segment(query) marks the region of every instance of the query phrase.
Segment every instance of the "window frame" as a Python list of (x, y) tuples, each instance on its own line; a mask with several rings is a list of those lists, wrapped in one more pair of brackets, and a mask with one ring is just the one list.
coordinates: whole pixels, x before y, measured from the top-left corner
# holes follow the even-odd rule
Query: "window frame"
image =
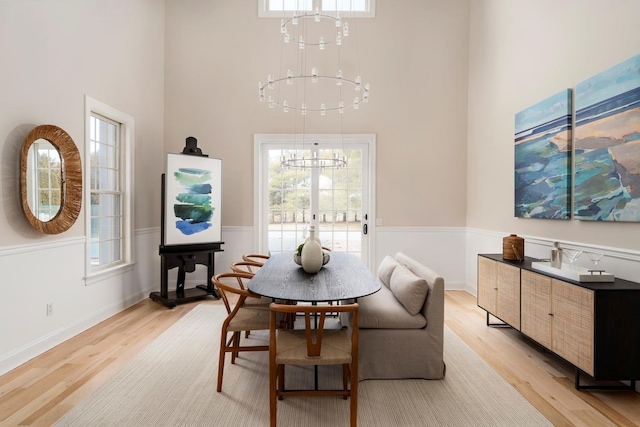
[[(129, 115), (91, 97), (85, 95), (85, 128), (84, 181), (85, 233), (85, 286), (131, 270), (135, 263), (134, 256), (133, 226), (134, 222), (133, 200), (134, 178), (133, 172), (134, 158), (134, 151), (135, 119)], [(90, 132), (92, 114), (98, 115), (119, 124), (118, 144), (119, 148), (119, 172), (118, 177), (120, 184), (122, 225), (121, 236), (122, 243), (120, 260), (104, 266), (91, 266), (91, 159), (91, 141)]]
[[(273, 11), (268, 9), (269, 0), (258, 0), (258, 18), (281, 18), (292, 15), (292, 11)], [(358, 12), (347, 11), (341, 12), (345, 17), (349, 18), (353, 17), (360, 18), (375, 18), (375, 6), (376, 0), (364, 0), (366, 5), (366, 11)], [(315, 10), (316, 4), (321, 12), (330, 13), (335, 13), (335, 11), (323, 11), (322, 6), (322, 0), (312, 0), (312, 6), (311, 11)]]

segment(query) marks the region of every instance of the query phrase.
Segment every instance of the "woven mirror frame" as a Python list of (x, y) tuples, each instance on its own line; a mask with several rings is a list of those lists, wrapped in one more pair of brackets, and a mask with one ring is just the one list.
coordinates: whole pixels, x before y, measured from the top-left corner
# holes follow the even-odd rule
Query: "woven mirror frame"
[[(82, 170), (80, 154), (73, 140), (67, 132), (55, 125), (42, 125), (34, 128), (26, 137), (21, 150), (20, 171), (21, 205), (24, 213), (31, 226), (42, 233), (51, 234), (59, 234), (69, 229), (75, 222), (81, 209), (82, 201)], [(60, 207), (56, 215), (48, 221), (42, 221), (35, 216), (29, 206), (27, 198), (28, 155), (30, 147), (39, 139), (44, 139), (51, 143), (58, 151), (61, 159), (62, 175)]]

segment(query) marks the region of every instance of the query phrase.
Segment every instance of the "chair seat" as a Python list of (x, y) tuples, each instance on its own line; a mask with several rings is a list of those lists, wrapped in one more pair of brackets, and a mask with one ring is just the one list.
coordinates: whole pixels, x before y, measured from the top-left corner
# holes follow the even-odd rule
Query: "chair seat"
[(341, 329), (325, 329), (320, 357), (311, 357), (307, 356), (307, 344), (305, 330), (278, 330), (276, 338), (277, 346), (276, 363), (286, 365), (317, 365), (346, 364), (351, 363), (351, 351), (352, 345), (346, 328)]
[(266, 330), (269, 330), (269, 312), (268, 307), (242, 307), (231, 320), (228, 327), (228, 331)]

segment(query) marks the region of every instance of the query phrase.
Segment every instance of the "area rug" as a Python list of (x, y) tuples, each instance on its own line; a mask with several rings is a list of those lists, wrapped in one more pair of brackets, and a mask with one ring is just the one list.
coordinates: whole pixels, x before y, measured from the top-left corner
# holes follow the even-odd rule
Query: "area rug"
[[(216, 392), (217, 364), (220, 326), (225, 315), (223, 306), (199, 305), (152, 342), (103, 385), (56, 422), (56, 427), (77, 426), (85, 427), (112, 426), (269, 426), (268, 383), (268, 356), (266, 352), (242, 353), (233, 366), (227, 357), (222, 394)], [(552, 425), (516, 391), (449, 329), (445, 326), (445, 349), (446, 377), (442, 380), (368, 380), (359, 383), (358, 407), (358, 423), (362, 426), (544, 426)], [(349, 424), (349, 402), (338, 397), (289, 397), (278, 403), (278, 426), (345, 426)], [(292, 367), (287, 372), (288, 387), (312, 386), (313, 371)], [(340, 369), (320, 370), (320, 387), (340, 387)], [(249, 340), (267, 342), (267, 331), (252, 333)]]

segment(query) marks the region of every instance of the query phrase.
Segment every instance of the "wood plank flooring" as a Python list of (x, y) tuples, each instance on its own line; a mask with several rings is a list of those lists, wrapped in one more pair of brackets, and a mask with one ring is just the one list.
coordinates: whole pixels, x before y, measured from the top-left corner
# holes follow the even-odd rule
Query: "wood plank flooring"
[[(179, 306), (171, 310), (149, 300), (143, 301), (0, 377), (0, 426), (49, 426), (101, 385), (138, 352), (197, 304), (223, 304), (210, 298), (200, 302)], [(450, 328), (556, 426), (640, 426), (640, 393), (617, 391), (599, 392), (574, 390), (574, 368), (511, 328), (490, 328), (485, 325), (485, 312), (477, 307), (475, 297), (463, 291), (446, 291), (445, 321)]]

